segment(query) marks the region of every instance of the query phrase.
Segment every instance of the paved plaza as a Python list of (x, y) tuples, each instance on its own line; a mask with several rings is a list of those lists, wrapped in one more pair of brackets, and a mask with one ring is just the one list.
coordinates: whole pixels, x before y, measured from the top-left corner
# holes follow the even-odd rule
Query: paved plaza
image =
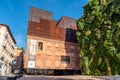
[(25, 75), (19, 78), (16, 79), (19, 80), (120, 80), (120, 76), (87, 76), (77, 75), (73, 75), (59, 76), (46, 76), (38, 75), (40, 76), (30, 75)]

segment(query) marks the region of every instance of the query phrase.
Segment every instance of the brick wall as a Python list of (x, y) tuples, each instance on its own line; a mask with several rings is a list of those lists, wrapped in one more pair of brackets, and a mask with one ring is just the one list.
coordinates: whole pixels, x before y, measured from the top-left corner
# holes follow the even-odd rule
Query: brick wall
[[(35, 60), (34, 59), (32, 60), (31, 59), (29, 60), (29, 58), (30, 54), (26, 54), (26, 58), (25, 56), (26, 59), (24, 65), (25, 68), (29, 67), (28, 66), (28, 61), (34, 61), (35, 61), (35, 68), (42, 69), (80, 69), (79, 66), (79, 45), (76, 43), (63, 42), (63, 41), (49, 39), (37, 37), (32, 36), (28, 36), (29, 39), (27, 43), (28, 43), (27, 45), (27, 47), (28, 45), (26, 53), (30, 53), (30, 46), (28, 46), (29, 45), (31, 44), (31, 39), (34, 40), (32, 39), (36, 40), (36, 47), (35, 45), (36, 49)], [(70, 63), (68, 64), (64, 62), (61, 61), (61, 56), (70, 56)], [(38, 49), (38, 43), (41, 42), (43, 43), (43, 49), (41, 50)]]

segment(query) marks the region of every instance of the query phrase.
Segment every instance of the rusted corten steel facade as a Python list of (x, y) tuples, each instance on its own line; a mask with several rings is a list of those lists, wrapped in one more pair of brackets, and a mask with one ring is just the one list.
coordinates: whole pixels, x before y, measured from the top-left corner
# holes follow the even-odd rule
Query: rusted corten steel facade
[(52, 13), (47, 11), (42, 10), (35, 8), (32, 7), (30, 11), (30, 15), (28, 24), (27, 41), (27, 45), (24, 65), (25, 69), (29, 68), (36, 69), (54, 69), (75, 70), (80, 70), (79, 61), (79, 46), (77, 42), (76, 33), (76, 27), (75, 20), (71, 18), (64, 16), (58, 21), (54, 20), (52, 20)]

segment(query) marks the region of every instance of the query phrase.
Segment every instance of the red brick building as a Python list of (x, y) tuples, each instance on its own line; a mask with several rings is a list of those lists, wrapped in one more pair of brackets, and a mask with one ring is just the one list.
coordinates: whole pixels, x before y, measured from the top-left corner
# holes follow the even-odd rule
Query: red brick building
[(29, 73), (45, 73), (51, 71), (55, 73), (56, 73), (55, 71), (59, 72), (60, 71), (63, 73), (68, 72), (72, 72), (72, 73), (76, 71), (80, 72), (79, 59), (79, 46), (77, 42), (76, 33), (76, 24), (74, 19), (66, 16), (63, 16), (59, 21), (53, 20), (52, 19), (52, 13), (47, 11), (35, 8), (32, 7), (30, 11), (30, 15), (28, 25), (27, 39), (27, 43), (25, 59), (24, 67), (27, 71)]
[(24, 70), (23, 69), (24, 63), (23, 65), (24, 61), (23, 58), (24, 54), (24, 50), (22, 48), (16, 47), (15, 47), (14, 51), (14, 55), (12, 56), (16, 59), (13, 61), (12, 72), (15, 73), (21, 73), (19, 72)]

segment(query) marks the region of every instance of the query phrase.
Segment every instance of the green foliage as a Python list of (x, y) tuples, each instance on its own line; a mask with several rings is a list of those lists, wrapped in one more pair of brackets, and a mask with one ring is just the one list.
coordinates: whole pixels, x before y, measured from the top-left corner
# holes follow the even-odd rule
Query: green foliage
[(120, 1), (118, 0), (90, 0), (88, 4), (84, 6), (84, 15), (78, 20), (77, 21), (77, 26), (78, 30), (76, 34), (77, 36), (78, 41), (81, 48), (80, 54), (81, 64), (80, 62), (83, 72), (83, 74), (98, 75), (113, 75), (120, 74), (120, 37)]
[(24, 52), (24, 48), (22, 47), (16, 47), (17, 50), (23, 50)]

